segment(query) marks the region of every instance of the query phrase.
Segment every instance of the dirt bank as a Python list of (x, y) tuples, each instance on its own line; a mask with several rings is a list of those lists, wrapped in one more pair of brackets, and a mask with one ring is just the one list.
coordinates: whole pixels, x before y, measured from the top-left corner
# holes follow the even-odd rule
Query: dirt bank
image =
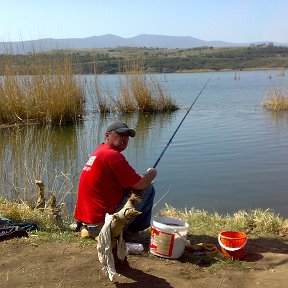
[(225, 267), (212, 270), (207, 263), (202, 262), (200, 258), (191, 257), (186, 251), (181, 258), (176, 260), (168, 259), (163, 259), (147, 253), (140, 255), (129, 255), (128, 259), (130, 267), (124, 268), (114, 282), (110, 282), (108, 278), (103, 272), (96, 253), (96, 244), (86, 245), (79, 240), (72, 243), (61, 241), (39, 241), (29, 238), (14, 239), (0, 242), (0, 287), (105, 287), (204, 287), (230, 287), (287, 287), (288, 257), (288, 242), (262, 238), (248, 241), (245, 257), (240, 268), (235, 265), (225, 265)]

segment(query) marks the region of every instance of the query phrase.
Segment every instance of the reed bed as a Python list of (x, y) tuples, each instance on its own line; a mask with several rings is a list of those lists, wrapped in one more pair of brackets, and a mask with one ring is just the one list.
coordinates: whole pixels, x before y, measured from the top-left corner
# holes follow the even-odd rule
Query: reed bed
[(287, 93), (283, 92), (283, 90), (279, 89), (271, 91), (270, 91), (267, 99), (261, 103), (262, 106), (269, 110), (275, 111), (284, 110), (288, 110), (288, 98)]
[(131, 112), (138, 111), (146, 113), (174, 111), (178, 109), (173, 100), (169, 97), (157, 78), (154, 74), (144, 74), (144, 70), (143, 65), (137, 61), (130, 61), (132, 62), (127, 62), (124, 68), (124, 73), (125, 77), (121, 81), (121, 92), (117, 99), (115, 109), (119, 111), (123, 111), (123, 107), (126, 112)]
[[(96, 74), (94, 83), (96, 96), (96, 106), (93, 100), (93, 96), (92, 99), (91, 97), (93, 105), (91, 106), (97, 107), (96, 109), (102, 114), (110, 113), (112, 111), (111, 104), (114, 100), (112, 94), (111, 89), (109, 89), (109, 84), (105, 82), (104, 82), (103, 78), (102, 80), (99, 79), (99, 75)], [(94, 91), (90, 91), (90, 94), (93, 95)], [(93, 84), (88, 86), (93, 87)]]
[(170, 217), (181, 219), (190, 224), (189, 233), (193, 235), (204, 235), (215, 236), (221, 231), (243, 231), (257, 236), (278, 235), (283, 231), (288, 229), (287, 221), (272, 210), (268, 209), (267, 210), (257, 209), (249, 211), (241, 210), (231, 215), (228, 214), (223, 216), (215, 212), (211, 214), (204, 210), (195, 209), (187, 210), (178, 210), (166, 204), (166, 207), (160, 211), (160, 215)]
[[(163, 112), (171, 112), (178, 109), (172, 98), (168, 95), (158, 79), (154, 74), (145, 74), (143, 66), (140, 65), (138, 61), (128, 61), (124, 66), (122, 72), (119, 76), (119, 90), (116, 96), (112, 96), (113, 94), (106, 85), (104, 90), (102, 83), (97, 82), (96, 96), (100, 113), (115, 112), (127, 113), (136, 112), (148, 113)], [(102, 86), (102, 88), (98, 88)]]
[[(140, 112), (144, 113), (165, 112), (170, 112), (178, 109), (172, 98), (168, 95), (155, 75), (151, 74), (144, 74), (144, 67), (139, 64), (139, 60), (127, 61), (123, 68), (119, 68), (119, 89), (112, 93), (107, 85), (103, 85), (96, 73), (94, 83), (95, 85), (94, 90), (91, 94), (91, 82), (87, 89), (87, 84), (80, 75), (75, 76), (73, 68), (75, 64), (70, 56), (61, 53), (49, 54), (34, 53), (22, 61), (8, 54), (2, 59), (1, 66), (1, 70), (3, 74), (0, 78), (0, 124), (15, 123), (35, 123), (45, 125), (63, 125), (73, 123), (77, 123), (83, 117), (86, 98), (89, 94), (94, 95), (94, 99), (90, 98), (94, 111), (94, 106), (102, 114), (111, 112), (122, 113)], [(97, 71), (96, 65), (93, 70)]]
[(56, 57), (49, 60), (40, 57), (40, 55), (35, 54), (30, 63), (26, 63), (21, 66), (15, 65), (8, 57), (5, 63), (4, 75), (0, 79), (0, 124), (7, 123), (31, 123), (55, 125), (62, 125), (71, 123), (75, 123), (83, 116), (84, 96), (83, 81), (78, 77), (77, 79), (73, 74), (72, 63), (71, 59), (63, 56)]

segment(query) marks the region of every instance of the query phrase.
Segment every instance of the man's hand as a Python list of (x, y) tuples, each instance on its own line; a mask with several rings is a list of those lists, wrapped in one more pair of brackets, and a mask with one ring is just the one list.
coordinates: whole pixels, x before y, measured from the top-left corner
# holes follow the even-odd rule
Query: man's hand
[(157, 174), (157, 170), (154, 168), (148, 168), (147, 170), (147, 174), (151, 175), (154, 179), (155, 178)]
[(137, 190), (140, 190), (145, 189), (148, 185), (152, 183), (157, 174), (157, 170), (154, 168), (149, 168), (148, 170), (147, 168), (147, 173), (145, 173), (139, 181), (134, 185), (130, 188)]

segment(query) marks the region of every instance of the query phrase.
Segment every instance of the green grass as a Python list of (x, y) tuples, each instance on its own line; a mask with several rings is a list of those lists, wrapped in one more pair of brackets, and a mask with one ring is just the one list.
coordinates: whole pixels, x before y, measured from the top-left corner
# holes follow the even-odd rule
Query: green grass
[[(204, 210), (193, 209), (189, 210), (178, 210), (170, 206), (166, 206), (166, 208), (160, 211), (159, 215), (169, 217), (180, 219), (187, 222), (189, 225), (189, 234), (196, 236), (201, 235), (216, 237), (220, 231), (227, 231), (231, 230), (248, 232), (250, 236), (254, 235), (256, 237), (279, 237), (282, 231), (287, 231), (288, 227), (287, 220), (269, 209), (265, 210), (257, 209), (247, 212), (243, 210), (238, 211), (233, 214), (221, 215), (215, 212), (213, 213), (209, 213)], [(5, 217), (17, 222), (32, 222), (37, 224), (40, 230), (47, 231), (59, 231), (60, 228), (69, 231), (69, 224), (67, 221), (57, 222), (48, 208), (43, 210), (33, 208), (33, 205), (29, 205), (25, 203), (12, 203), (2, 199), (0, 202), (0, 217)], [(63, 213), (62, 217), (66, 217)]]
[[(166, 207), (159, 212), (160, 216), (176, 218), (185, 221), (189, 224), (188, 238), (192, 245), (199, 243), (217, 243), (218, 234), (222, 231), (241, 231), (246, 233), (249, 239), (255, 239), (262, 238), (272, 239), (276, 241), (280, 241), (287, 238), (288, 232), (288, 220), (281, 217), (276, 213), (268, 209), (267, 210), (257, 209), (249, 211), (240, 210), (232, 214), (222, 215), (215, 212), (213, 213), (209, 213), (204, 210), (195, 209), (187, 210), (178, 210), (170, 206), (166, 205)], [(185, 252), (182, 257), (182, 261), (196, 264), (202, 267), (206, 267), (209, 272), (213, 273), (218, 270), (222, 269), (245, 270), (252, 270), (255, 264), (235, 259), (221, 258), (214, 257), (214, 255), (198, 256), (193, 253)], [(284, 234), (286, 238), (282, 238)]]
[(257, 209), (249, 211), (240, 210), (231, 215), (221, 215), (216, 212), (214, 213), (209, 213), (204, 210), (193, 209), (189, 210), (179, 210), (167, 205), (166, 208), (160, 211), (160, 215), (180, 219), (186, 221), (189, 225), (189, 234), (196, 235), (204, 235), (216, 237), (220, 231), (241, 231), (249, 233), (250, 236), (261, 237), (279, 237), (280, 234), (288, 229), (288, 225), (287, 221), (272, 210), (268, 209), (267, 210)]
[(79, 68), (76, 63), (78, 73), (88, 73), (93, 70), (93, 66), (95, 62), (99, 63), (99, 73), (119, 73), (119, 64), (131, 59), (142, 59), (144, 63), (145, 72), (181, 72), (221, 70), (255, 69), (275, 69), (288, 67), (288, 48), (279, 46), (250, 47), (228, 47), (224, 48), (204, 47), (185, 49), (172, 49), (128, 47), (122, 47), (111, 49), (96, 49), (72, 51), (62, 51), (62, 53), (66, 53), (73, 56), (76, 62), (79, 63)]
[[(207, 211), (194, 209), (181, 211), (169, 206), (168, 206), (160, 212), (160, 215), (170, 217), (181, 219), (189, 223), (190, 225), (188, 233), (192, 245), (195, 245), (192, 240), (198, 243), (215, 243), (219, 231), (228, 230), (247, 231), (249, 239), (256, 239), (266, 237), (271, 241), (278, 241), (285, 238), (279, 236), (282, 230), (285, 234), (287, 240), (288, 225), (288, 221), (275, 213), (271, 210), (265, 210), (257, 209), (249, 212), (239, 211), (230, 216), (229, 214), (222, 216), (217, 213), (208, 213)], [(45, 210), (34, 209), (26, 204), (10, 203), (2, 199), (0, 202), (0, 217), (5, 217), (10, 219), (15, 222), (24, 222), (37, 223), (39, 230), (29, 232), (29, 239), (20, 239), (17, 241), (28, 241), (33, 245), (37, 245), (43, 241), (48, 241), (53, 243), (62, 242), (70, 243), (71, 242), (76, 242), (83, 247), (87, 246), (91, 246), (95, 247), (95, 239), (81, 239), (78, 234), (71, 230), (69, 222), (64, 219), (61, 222), (57, 221), (49, 209)], [(221, 269), (246, 270), (254, 269), (255, 264), (248, 262), (223, 258), (216, 258), (213, 254), (204, 256), (200, 256), (193, 253), (185, 252), (179, 261), (190, 263), (206, 268), (209, 273), (213, 273)], [(150, 253), (149, 257), (156, 257)]]

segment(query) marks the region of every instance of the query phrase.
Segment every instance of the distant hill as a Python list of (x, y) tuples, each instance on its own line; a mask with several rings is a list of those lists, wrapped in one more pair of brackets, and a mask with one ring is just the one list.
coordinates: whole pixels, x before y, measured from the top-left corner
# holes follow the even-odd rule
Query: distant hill
[[(129, 38), (125, 38), (115, 35), (107, 34), (107, 35), (87, 37), (88, 38), (78, 38), (58, 39), (48, 38), (36, 40), (15, 42), (0, 42), (0, 53), (14, 52), (15, 53), (23, 53), (55, 50), (64, 49), (62, 50), (71, 49), (82, 49), (105, 48), (114, 48), (126, 46), (127, 47), (142, 47), (151, 48), (184, 49), (200, 47), (206, 46), (218, 48), (221, 47), (246, 46), (253, 44), (257, 45), (260, 42), (250, 43), (230, 43), (222, 41), (206, 41), (189, 36), (175, 36), (153, 35), (144, 34)], [(272, 43), (275, 45), (280, 45), (287, 46), (288, 43)], [(267, 44), (272, 42), (267, 41), (266, 42), (262, 42), (259, 44)]]

